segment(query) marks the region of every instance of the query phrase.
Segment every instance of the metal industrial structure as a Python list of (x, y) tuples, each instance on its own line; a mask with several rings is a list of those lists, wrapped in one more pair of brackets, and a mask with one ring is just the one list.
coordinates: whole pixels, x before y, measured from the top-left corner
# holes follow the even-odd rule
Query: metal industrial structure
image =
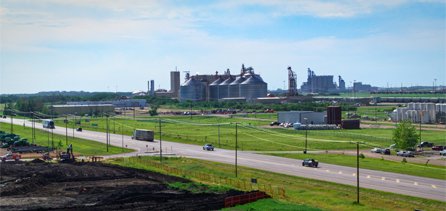
[(336, 85), (333, 81), (333, 75), (327, 75), (317, 76), (309, 67), (308, 70), (308, 75), (307, 82), (304, 82), (302, 86), (301, 87), (301, 91), (306, 92), (314, 93), (335, 92), (336, 90)]
[(328, 106), (327, 109), (327, 124), (331, 124), (340, 125), (341, 123), (342, 116), (341, 107), (337, 106)]
[(390, 116), (391, 116), (392, 121), (398, 122), (408, 120), (414, 123), (442, 123), (446, 122), (446, 104), (422, 103), (408, 103), (407, 107), (402, 108), (398, 108), (393, 111)]
[(171, 85), (170, 92), (172, 93), (172, 97), (173, 97), (177, 98), (179, 94), (180, 84), (180, 72), (176, 70), (177, 71), (171, 71), (170, 74), (171, 79), (170, 84)]
[(239, 75), (231, 75), (229, 69), (226, 70), (223, 75), (219, 75), (217, 71), (214, 75), (200, 75), (190, 76), (187, 72), (186, 75), (185, 82), (180, 87), (180, 95), (179, 97), (180, 101), (194, 101), (217, 100), (243, 100), (251, 102), (255, 101), (258, 98), (267, 97), (267, 83), (264, 82), (260, 75), (256, 74), (255, 73), (253, 68), (242, 65), (242, 67)]
[(288, 96), (296, 96), (298, 95), (297, 88), (297, 82), (296, 84), (297, 77), (296, 73), (293, 71), (292, 71), (291, 67), (288, 67)]
[(277, 112), (278, 120), (279, 123), (299, 123), (307, 125), (308, 124), (326, 124), (326, 112), (303, 111), (302, 111), (286, 111), (282, 112)]

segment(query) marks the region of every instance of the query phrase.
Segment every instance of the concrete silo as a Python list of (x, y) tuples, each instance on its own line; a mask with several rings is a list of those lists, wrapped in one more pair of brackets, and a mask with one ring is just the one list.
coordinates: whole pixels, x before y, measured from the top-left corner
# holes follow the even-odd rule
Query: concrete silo
[(229, 77), (221, 83), (220, 83), (218, 87), (219, 91), (219, 99), (226, 98), (230, 97), (229, 96), (229, 84), (233, 82), (234, 80), (234, 79), (230, 74)]
[(210, 91), (209, 95), (209, 99), (212, 100), (218, 100), (219, 98), (219, 86), (223, 81), (223, 80), (220, 76), (218, 79), (212, 82), (209, 86), (209, 91)]
[(245, 81), (245, 78), (243, 76), (239, 76), (228, 86), (229, 88), (229, 94), (228, 92), (229, 97), (233, 98), (240, 97), (240, 84)]
[(186, 100), (195, 101), (201, 101), (206, 99), (205, 93), (206, 95), (205, 89), (206, 89), (205, 85), (201, 82), (197, 80), (193, 77), (190, 77), (184, 84), (180, 86), (180, 101), (188, 101)]
[(260, 76), (252, 74), (246, 74), (245, 76), (249, 77), (246, 80), (240, 84), (240, 97), (244, 97), (247, 101), (251, 101), (257, 98), (261, 97), (265, 97), (267, 94), (267, 85)]

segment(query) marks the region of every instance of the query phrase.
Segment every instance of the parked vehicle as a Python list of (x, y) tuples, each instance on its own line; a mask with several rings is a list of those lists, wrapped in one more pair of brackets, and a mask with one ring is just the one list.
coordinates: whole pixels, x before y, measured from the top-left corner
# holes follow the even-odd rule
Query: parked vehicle
[(417, 146), (421, 148), (426, 147), (433, 147), (434, 145), (434, 144), (429, 142), (423, 141), (425, 142), (422, 142)]
[(211, 144), (206, 144), (203, 146), (203, 150), (212, 151), (214, 151), (214, 146)]
[(385, 155), (390, 155), (391, 154), (391, 150), (387, 148), (388, 149), (383, 149), (381, 153)]
[(376, 153), (381, 153), (385, 150), (384, 149), (380, 148), (373, 148), (371, 151), (371, 152)]
[(445, 149), (445, 146), (434, 146), (433, 145), (432, 150), (437, 151), (441, 151)]
[(446, 150), (445, 149), (441, 151), (440, 152), (441, 157), (442, 156), (446, 156)]
[(273, 122), (272, 123), (271, 121), (270, 126), (275, 126), (278, 125), (276, 126), (280, 125), (280, 123), (276, 121)]
[(414, 157), (414, 152), (412, 151), (399, 151), (398, 153), (397, 151), (397, 156), (406, 157)]
[(8, 152), (10, 153), (8, 153), (5, 155), (0, 157), (2, 162), (6, 162), (8, 160), (12, 160), (19, 161), (21, 159), (21, 155), (17, 153)]
[(306, 158), (308, 159), (304, 159), (302, 163), (302, 166), (313, 167), (317, 168), (318, 166), (318, 161), (310, 158)]
[(82, 132), (82, 128), (80, 127), (76, 129), (76, 131), (81, 132)]

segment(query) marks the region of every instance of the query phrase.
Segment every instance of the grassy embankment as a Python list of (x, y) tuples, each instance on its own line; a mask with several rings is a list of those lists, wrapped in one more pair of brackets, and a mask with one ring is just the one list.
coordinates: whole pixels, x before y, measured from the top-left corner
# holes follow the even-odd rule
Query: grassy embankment
[[(290, 129), (276, 128), (268, 128), (269, 121), (263, 121), (249, 120), (238, 118), (231, 118), (200, 116), (187, 117), (182, 116), (161, 117), (162, 123), (163, 140), (179, 142), (191, 144), (201, 145), (205, 143), (211, 143), (220, 148), (233, 149), (235, 144), (235, 126), (234, 122), (239, 122), (238, 129), (238, 134), (239, 146), (242, 150), (265, 151), (298, 151), (303, 150), (305, 139), (305, 131), (298, 131)], [(320, 131), (308, 131), (308, 146), (309, 150), (326, 150), (355, 149), (356, 145), (349, 143), (352, 141), (360, 141), (369, 144), (361, 146), (362, 149), (367, 149), (373, 146), (387, 147), (392, 144), (392, 129), (386, 129), (370, 128), (372, 129), (350, 130)], [(119, 118), (110, 119), (110, 124), (111, 132), (120, 134), (121, 130), (126, 135), (131, 135), (133, 130), (137, 128), (147, 129), (159, 131), (158, 117), (155, 118), (147, 117), (135, 120)], [(105, 120), (102, 118), (92, 118), (89, 123), (82, 119), (82, 126), (84, 129), (105, 132)], [(439, 131), (423, 130), (423, 139), (429, 140), (438, 145), (446, 142), (443, 131)], [(59, 126), (65, 126), (61, 118), (55, 124)], [(220, 127), (220, 145), (218, 141), (218, 131)], [(158, 133), (155, 133), (155, 138), (158, 138)], [(73, 127), (71, 120), (69, 127)]]
[[(109, 155), (130, 152), (134, 151), (133, 150), (121, 148), (119, 147), (109, 146), (109, 152), (106, 151), (106, 145), (98, 142), (84, 139), (76, 138), (71, 137), (73, 136), (68, 136), (68, 144), (72, 144), (74, 153), (82, 156), (105, 155)], [(46, 130), (36, 129), (36, 137), (35, 144), (42, 146), (53, 146), (65, 150), (67, 146), (66, 143), (66, 137), (62, 135), (53, 134), (53, 139), (50, 138), (52, 137), (51, 133)], [(18, 126), (20, 125), (14, 125), (14, 134), (20, 135), (21, 138), (26, 138), (32, 144), (32, 129), (28, 127)], [(0, 123), (0, 130), (10, 133), (10, 124), (4, 123)]]
[[(291, 210), (298, 210), (302, 204), (311, 208), (317, 208), (325, 210), (413, 210), (417, 209), (426, 210), (442, 210), (446, 205), (446, 203), (438, 201), (413, 197), (361, 188), (360, 193), (360, 205), (353, 203), (356, 199), (356, 187), (315, 180), (290, 176), (243, 167), (239, 167), (239, 174), (238, 179), (249, 183), (251, 178), (257, 178), (259, 188), (263, 183), (285, 188), (286, 194), (286, 199), (276, 199), (273, 201), (280, 202), (276, 209), (286, 208), (287, 204), (291, 204)], [(194, 181), (208, 184), (228, 186), (234, 188), (231, 184), (225, 184), (226, 179), (218, 180), (208, 180), (209, 176), (199, 177), (193, 176), (203, 174), (215, 177), (235, 179), (234, 174), (234, 166), (225, 164), (199, 160), (182, 158), (168, 158), (163, 161), (163, 165), (175, 168), (181, 170), (180, 175)], [(116, 159), (110, 162), (116, 164), (136, 168), (167, 173), (163, 168), (158, 168), (150, 163), (156, 162), (157, 158), (144, 157), (140, 158), (124, 158)], [(254, 202), (253, 208), (259, 210), (265, 209), (265, 205), (260, 201), (257, 208)]]

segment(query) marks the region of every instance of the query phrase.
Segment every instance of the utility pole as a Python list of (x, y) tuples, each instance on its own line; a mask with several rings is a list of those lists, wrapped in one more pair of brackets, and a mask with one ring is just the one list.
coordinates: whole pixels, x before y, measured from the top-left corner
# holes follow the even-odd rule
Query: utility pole
[(305, 132), (305, 148), (303, 153), (306, 154), (307, 152), (307, 144), (308, 130), (308, 120), (309, 119), (305, 118), (304, 119), (306, 123)]
[(218, 122), (218, 144), (220, 148), (220, 125)]
[(32, 112), (32, 142), (34, 145), (35, 141), (35, 125), (34, 112)]
[(108, 147), (109, 139), (109, 124), (108, 115), (106, 115), (106, 149), (108, 153), (109, 151), (109, 145)]
[(357, 144), (357, 170), (356, 174), (357, 178), (357, 204), (361, 203), (359, 201), (359, 142), (355, 143)]
[(122, 152), (124, 148), (124, 137), (122, 127), (121, 125), (120, 127), (122, 138)]
[(238, 147), (238, 123), (235, 123), (236, 134), (235, 135), (235, 142), (236, 140), (235, 145), (235, 176), (238, 177), (237, 161), (238, 153), (237, 149)]
[(67, 125), (68, 123), (67, 114), (65, 118), (66, 133), (66, 146), (68, 146), (68, 132)]
[(11, 130), (10, 128), (11, 134), (13, 134), (13, 115), (14, 115), (11, 111)]
[(73, 140), (74, 142), (75, 136), (75, 129), (76, 117), (74, 114), (73, 129), (72, 127)]
[(160, 141), (159, 139), (160, 145), (160, 163), (162, 163), (162, 133), (161, 124), (161, 120), (159, 117), (159, 129)]

